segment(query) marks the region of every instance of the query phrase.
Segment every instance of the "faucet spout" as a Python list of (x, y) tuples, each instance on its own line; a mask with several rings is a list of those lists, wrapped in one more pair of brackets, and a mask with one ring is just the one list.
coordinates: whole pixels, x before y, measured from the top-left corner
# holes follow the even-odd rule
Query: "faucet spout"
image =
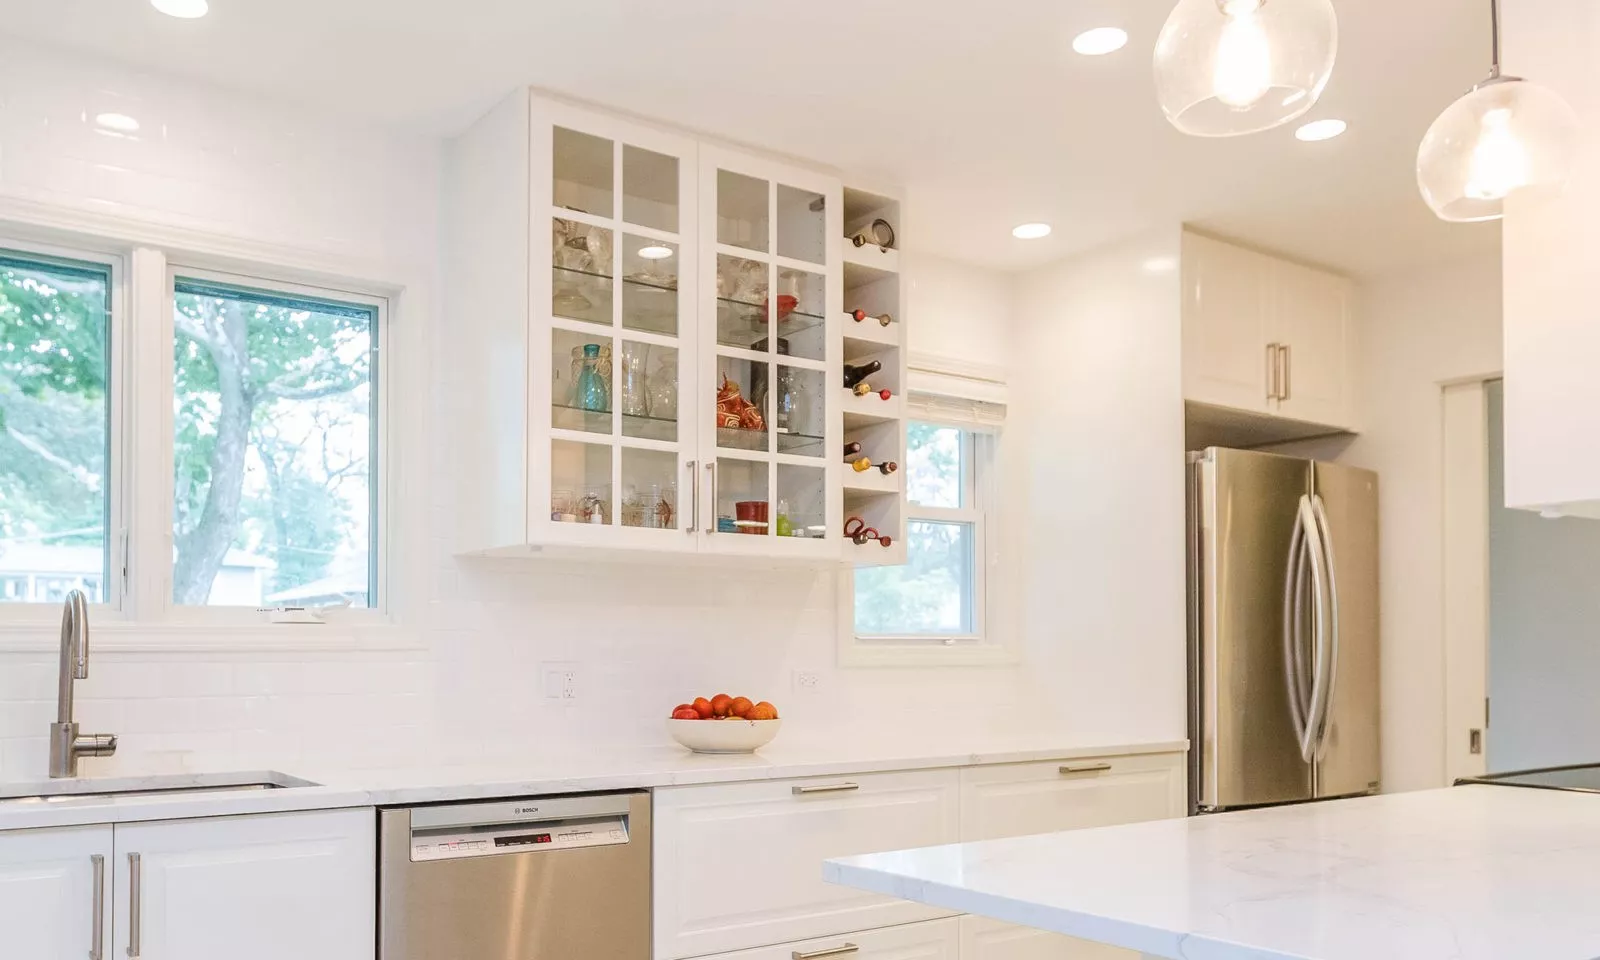
[(110, 756), (116, 751), (117, 739), (114, 735), (79, 735), (77, 723), (73, 720), (74, 681), (88, 676), (88, 627), (87, 599), (81, 590), (71, 590), (64, 603), (61, 636), (57, 721), (50, 727), (50, 778), (77, 777), (78, 759), (83, 756)]

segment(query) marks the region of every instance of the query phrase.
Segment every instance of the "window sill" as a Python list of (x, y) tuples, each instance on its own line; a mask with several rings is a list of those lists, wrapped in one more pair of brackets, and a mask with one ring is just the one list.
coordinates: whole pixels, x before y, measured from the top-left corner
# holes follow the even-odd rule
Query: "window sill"
[[(316, 624), (246, 624), (154, 623), (104, 620), (95, 621), (91, 613), (91, 649), (97, 653), (220, 653), (414, 651), (424, 649), (420, 634), (392, 623), (370, 624), (330, 623)], [(59, 650), (59, 619), (44, 621), (0, 622), (0, 653), (55, 652)]]
[(1012, 647), (991, 642), (965, 640), (950, 644), (928, 639), (920, 639), (897, 642), (891, 638), (874, 638), (867, 640), (852, 637), (839, 651), (840, 666), (851, 667), (1001, 666), (1018, 664), (1021, 659)]

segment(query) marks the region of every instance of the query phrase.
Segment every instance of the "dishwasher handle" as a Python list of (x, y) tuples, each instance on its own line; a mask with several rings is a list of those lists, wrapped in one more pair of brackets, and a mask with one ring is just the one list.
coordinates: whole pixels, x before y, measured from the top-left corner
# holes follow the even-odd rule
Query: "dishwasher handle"
[(409, 809), (412, 831), (501, 825), (531, 825), (539, 823), (581, 819), (626, 816), (632, 812), (632, 801), (642, 793), (625, 793), (588, 796), (541, 798), (462, 804), (455, 803)]

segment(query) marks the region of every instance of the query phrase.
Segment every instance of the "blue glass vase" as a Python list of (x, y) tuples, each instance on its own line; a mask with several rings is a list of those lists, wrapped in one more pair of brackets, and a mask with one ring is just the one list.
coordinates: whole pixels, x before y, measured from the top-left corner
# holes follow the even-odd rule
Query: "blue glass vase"
[(610, 408), (609, 389), (600, 369), (599, 353), (600, 349), (599, 344), (584, 344), (582, 363), (576, 382), (576, 406), (587, 411), (608, 412)]

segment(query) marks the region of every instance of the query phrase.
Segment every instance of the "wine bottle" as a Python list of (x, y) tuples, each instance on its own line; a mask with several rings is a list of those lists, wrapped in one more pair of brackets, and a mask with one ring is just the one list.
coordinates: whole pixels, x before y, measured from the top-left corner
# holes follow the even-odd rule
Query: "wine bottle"
[(847, 442), (844, 446), (844, 456), (847, 458), (862, 453), (862, 443), (853, 441)]
[(864, 456), (849, 462), (853, 470), (858, 473), (866, 471), (872, 467), (871, 459)]
[(848, 389), (854, 387), (866, 378), (882, 369), (882, 363), (876, 359), (859, 365), (844, 364), (844, 387)]
[(875, 465), (880, 472), (886, 476), (895, 473), (898, 469), (898, 464), (893, 461), (885, 461)]
[(858, 308), (850, 312), (851, 318), (857, 322), (862, 322), (870, 318), (877, 320), (880, 326), (887, 327), (893, 322), (890, 313), (885, 313), (875, 316), (868, 314), (866, 310)]
[(869, 383), (863, 381), (854, 385), (853, 392), (856, 396), (865, 396), (873, 392)]

